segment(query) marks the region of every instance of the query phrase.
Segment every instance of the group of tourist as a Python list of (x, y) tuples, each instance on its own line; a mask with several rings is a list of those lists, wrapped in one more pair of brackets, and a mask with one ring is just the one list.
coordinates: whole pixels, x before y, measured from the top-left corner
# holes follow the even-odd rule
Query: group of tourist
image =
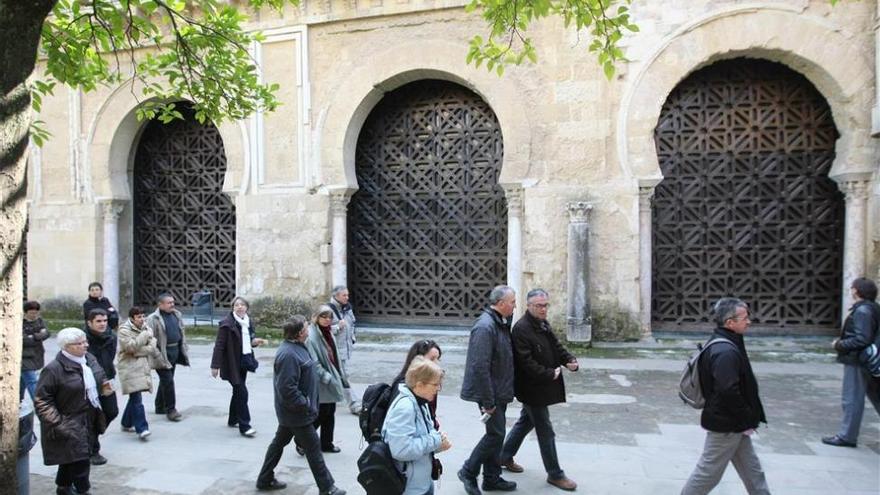
[[(156, 310), (148, 316), (141, 307), (132, 307), (121, 325), (115, 308), (103, 297), (100, 283), (92, 283), (84, 308), (85, 330), (65, 328), (56, 335), (61, 352), (44, 368), (43, 342), (50, 336), (35, 300), (24, 304), (21, 390), (32, 395), (40, 422), (44, 464), (57, 466), (57, 494), (88, 494), (90, 465), (108, 462), (100, 453), (99, 437), (118, 413), (114, 376), (127, 400), (120, 427), (146, 441), (150, 434), (141, 394), (153, 389), (152, 370), (160, 376), (155, 401), (156, 412), (175, 422), (183, 419), (176, 407), (174, 373), (177, 365), (189, 366), (184, 321), (169, 293), (158, 296)], [(578, 372), (579, 362), (557, 339), (547, 319), (550, 294), (539, 288), (526, 294), (527, 312), (512, 326), (517, 296), (512, 288), (500, 285), (491, 291), (488, 304), (471, 329), (460, 398), (476, 404), (486, 430), (457, 474), (467, 495), (478, 495), (485, 491), (514, 491), (517, 483), (503, 478), (501, 472), (522, 473), (526, 469), (514, 460), (528, 432), (535, 431), (548, 484), (570, 492), (578, 486), (560, 467), (548, 406), (566, 401), (563, 372)], [(350, 385), (349, 362), (356, 337), (355, 319), (346, 287), (334, 287), (329, 304), (320, 306), (311, 319), (295, 314), (283, 327), (283, 339), (276, 352), (273, 371), (274, 405), (279, 426), (268, 448), (255, 486), (260, 490), (278, 490), (287, 486), (273, 475), (285, 447), (293, 440), (298, 453), (306, 458), (321, 495), (342, 495), (322, 456), (340, 452), (334, 441), (336, 404), (343, 401), (354, 415), (363, 407)], [(700, 421), (707, 434), (703, 453), (681, 494), (708, 494), (718, 483), (728, 464), (733, 463), (750, 494), (770, 494), (767, 482), (750, 437), (766, 418), (743, 338), (751, 323), (748, 304), (729, 296), (718, 301), (712, 310), (716, 327), (710, 339), (723, 341), (706, 349), (697, 366), (705, 402)], [(412, 345), (399, 374), (391, 382), (393, 395), (380, 433), (405, 478), (406, 495), (431, 495), (443, 468), (434, 455), (453, 447), (437, 418), (437, 398), (445, 374), (439, 364), (443, 352), (434, 340), (420, 340)], [(877, 338), (880, 322), (876, 283), (860, 277), (850, 285), (854, 303), (838, 337), (832, 344), (845, 368), (842, 404), (845, 413), (839, 433), (821, 440), (832, 446), (855, 447), (866, 395), (880, 414), (878, 383), (859, 363), (858, 353)], [(219, 324), (210, 367), (212, 375), (228, 382), (233, 389), (226, 423), (250, 439), (256, 435), (248, 408), (247, 374), (259, 367), (253, 349), (269, 342), (257, 336), (246, 299), (235, 297), (231, 311)], [(506, 408), (516, 397), (522, 404), (520, 417), (506, 433)]]

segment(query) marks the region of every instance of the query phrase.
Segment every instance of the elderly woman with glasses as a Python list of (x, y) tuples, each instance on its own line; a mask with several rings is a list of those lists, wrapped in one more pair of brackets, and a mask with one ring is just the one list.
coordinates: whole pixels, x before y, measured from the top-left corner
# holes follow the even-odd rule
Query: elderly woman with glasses
[[(342, 373), (338, 348), (331, 329), (333, 310), (329, 305), (322, 305), (318, 309), (310, 326), (307, 347), (311, 356), (318, 364), (315, 369), (319, 378), (318, 393), (319, 404), (318, 417), (315, 423), (315, 427), (320, 430), (321, 450), (326, 453), (337, 453), (341, 450), (333, 443), (334, 435), (336, 403), (344, 400), (344, 388), (348, 385)], [(297, 451), (302, 456), (305, 452), (298, 446)]]
[(41, 425), (41, 440), (44, 465), (59, 465), (56, 477), (57, 494), (63, 495), (84, 494), (89, 492), (90, 452), (90, 438), (97, 433), (102, 433), (106, 426), (100, 406), (99, 395), (103, 392), (109, 394), (114, 393), (105, 381), (105, 373), (94, 357), (87, 353), (88, 345), (85, 333), (78, 328), (65, 328), (58, 333), (57, 340), (61, 350), (53, 361), (46, 366), (40, 376), (37, 386), (35, 406)]
[(433, 454), (449, 450), (451, 444), (445, 433), (437, 431), (434, 427), (428, 403), (435, 398), (442, 385), (443, 371), (437, 363), (417, 355), (412, 361), (406, 373), (405, 383), (399, 385), (399, 393), (390, 406), (382, 428), (382, 436), (388, 444), (392, 456), (406, 476), (404, 495), (431, 495), (435, 491), (432, 479)]

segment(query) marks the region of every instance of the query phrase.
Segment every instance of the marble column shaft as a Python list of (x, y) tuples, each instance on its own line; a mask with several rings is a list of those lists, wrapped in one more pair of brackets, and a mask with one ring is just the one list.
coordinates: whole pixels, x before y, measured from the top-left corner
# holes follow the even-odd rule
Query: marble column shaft
[(589, 217), (592, 207), (588, 202), (574, 202), (568, 204), (567, 208), (570, 218), (568, 229), (568, 263), (567, 270), (568, 274), (567, 293), (568, 308), (567, 313), (567, 337), (569, 341), (584, 342), (592, 342), (592, 328), (590, 298), (589, 243), (590, 228), (589, 223)]
[(119, 292), (120, 280), (119, 263), (118, 224), (119, 218), (124, 208), (121, 202), (110, 200), (101, 201), (103, 221), (103, 278), (102, 283), (104, 296), (108, 298), (116, 307), (120, 307)]

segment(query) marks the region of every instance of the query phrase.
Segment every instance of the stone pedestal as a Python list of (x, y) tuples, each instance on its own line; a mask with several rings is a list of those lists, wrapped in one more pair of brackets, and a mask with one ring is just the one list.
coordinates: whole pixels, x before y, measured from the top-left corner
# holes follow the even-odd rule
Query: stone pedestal
[(568, 229), (568, 270), (567, 297), (568, 304), (567, 313), (567, 337), (569, 341), (590, 343), (592, 339), (592, 326), (589, 288), (590, 284), (589, 261), (589, 237), (590, 233), (589, 220), (592, 205), (585, 202), (574, 202), (568, 204), (567, 208), (570, 218)]
[(843, 179), (838, 183), (845, 195), (845, 220), (842, 298), (842, 318), (844, 318), (853, 302), (850, 295), (849, 287), (855, 278), (866, 276), (866, 243), (867, 221), (867, 201), (870, 182), (865, 177)]
[(518, 184), (503, 186), (507, 202), (508, 233), (507, 238), (507, 285), (516, 290), (517, 306), (513, 318), (515, 322), (523, 313), (526, 303), (522, 288), (522, 226), (521, 221), (523, 210), (523, 188)]
[(341, 189), (330, 191), (330, 206), (332, 218), (331, 233), (331, 246), (332, 286), (347, 285), (347, 208), (352, 192), (347, 189)]
[(115, 200), (100, 200), (103, 219), (103, 278), (102, 283), (104, 296), (108, 298), (117, 308), (121, 306), (119, 298), (119, 265), (118, 220), (124, 208), (123, 202)]

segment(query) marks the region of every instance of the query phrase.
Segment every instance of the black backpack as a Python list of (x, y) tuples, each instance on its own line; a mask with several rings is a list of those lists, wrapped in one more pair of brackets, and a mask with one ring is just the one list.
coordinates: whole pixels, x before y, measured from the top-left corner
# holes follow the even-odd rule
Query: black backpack
[(365, 391), (362, 398), (362, 408), (359, 414), (359, 424), (364, 440), (371, 442), (377, 439), (381, 439), (381, 429), (392, 401), (395, 395), (392, 387), (385, 383), (377, 383), (368, 387)]

